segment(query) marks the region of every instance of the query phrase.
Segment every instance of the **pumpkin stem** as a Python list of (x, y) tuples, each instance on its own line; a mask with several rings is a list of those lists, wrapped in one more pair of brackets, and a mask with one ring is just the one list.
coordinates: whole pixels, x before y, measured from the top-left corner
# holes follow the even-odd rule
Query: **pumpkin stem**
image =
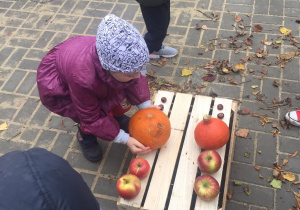
[(210, 116), (206, 114), (206, 115), (203, 116), (203, 120), (207, 122), (208, 121), (209, 121), (211, 117)]

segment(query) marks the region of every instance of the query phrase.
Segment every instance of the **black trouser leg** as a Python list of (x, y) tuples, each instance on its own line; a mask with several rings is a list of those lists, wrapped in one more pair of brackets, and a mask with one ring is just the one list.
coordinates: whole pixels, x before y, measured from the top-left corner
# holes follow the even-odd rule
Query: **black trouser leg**
[(170, 20), (170, 1), (168, 0), (167, 2), (155, 7), (149, 7), (141, 5), (140, 6), (142, 13), (146, 26), (148, 32), (145, 34), (144, 38), (149, 50), (150, 54), (161, 49), (162, 43), (166, 35)]

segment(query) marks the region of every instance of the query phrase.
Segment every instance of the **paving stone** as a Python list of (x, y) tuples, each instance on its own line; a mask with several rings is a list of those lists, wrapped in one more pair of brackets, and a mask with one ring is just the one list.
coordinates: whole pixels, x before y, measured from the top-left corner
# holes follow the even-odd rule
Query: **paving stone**
[(38, 67), (40, 63), (40, 62), (41, 61), (37, 60), (23, 59), (18, 67), (21, 69), (36, 70), (37, 70)]
[[(248, 183), (259, 185), (272, 188), (268, 182), (267, 181), (268, 177), (272, 175), (273, 161), (269, 169), (260, 167), (260, 170), (258, 171), (255, 169), (253, 164), (251, 165), (242, 163), (232, 162), (231, 167), (230, 178), (231, 180), (235, 180), (243, 182), (243, 184)], [(263, 178), (260, 178), (259, 175), (263, 176)]]
[(211, 83), (207, 88), (209, 90), (209, 94), (212, 91), (218, 95), (218, 97), (224, 97), (235, 98), (239, 98), (240, 92), (240, 88), (239, 86), (229, 85), (223, 85)]
[(33, 117), (32, 118), (30, 122), (31, 125), (43, 126), (44, 125), (46, 120), (50, 114), (51, 113), (45, 106), (41, 105), (40, 105), (37, 110)]
[(27, 141), (33, 142), (36, 138), (39, 133), (40, 130), (38, 129), (28, 127), (21, 133), (20, 138), (21, 139)]
[(71, 152), (68, 155), (67, 160), (74, 169), (78, 168), (87, 170), (96, 172), (97, 171), (99, 167), (99, 163), (91, 163), (93, 162), (86, 160), (81, 151), (79, 153)]
[(274, 80), (275, 79), (272, 79), (264, 78), (263, 83), (262, 89), (262, 93), (264, 93), (267, 97), (265, 101), (266, 102), (272, 103), (272, 99), (275, 98), (278, 102), (279, 96), (279, 88), (274, 86), (273, 84)]
[(270, 16), (265, 14), (263, 15), (254, 14), (253, 17), (253, 23), (260, 23), (271, 24), (282, 25), (283, 18), (278, 16)]
[(253, 6), (251, 5), (243, 5), (243, 6), (231, 4), (226, 4), (225, 7), (225, 9), (230, 11), (233, 12), (247, 13), (251, 13), (252, 11)]
[(95, 178), (97, 177), (95, 175), (82, 172), (80, 172), (80, 174), (89, 187), (90, 188), (91, 188)]
[(9, 8), (11, 9), (18, 10), (22, 8), (27, 2), (25, 1), (17, 1)]
[(69, 147), (70, 144), (74, 136), (75, 135), (64, 133), (60, 133), (57, 138), (56, 142), (54, 144), (53, 149), (52, 147), (51, 152), (55, 153), (55, 154), (60, 156), (63, 157)]
[(0, 52), (0, 62), (1, 64), (5, 62), (8, 57), (9, 57), (14, 50), (16, 48), (10, 47), (5, 47), (1, 49)]
[[(182, 55), (181, 59), (180, 57), (179, 66), (183, 66), (182, 67), (187, 69), (195, 67), (197, 65), (202, 66), (206, 65), (204, 64), (209, 62), (210, 61), (203, 59), (198, 58), (184, 57)], [(189, 64), (186, 64), (187, 63)]]
[[(91, 9), (87, 9), (84, 14), (84, 16), (92, 17), (97, 18), (102, 18), (109, 14), (109, 11), (103, 10), (97, 10)], [(114, 13), (112, 13), (118, 16), (120, 16)]]
[[(250, 131), (247, 137), (245, 138), (240, 137), (236, 137), (234, 147), (234, 151), (233, 160), (237, 162), (247, 163), (252, 164), (254, 160), (254, 153), (257, 151), (254, 151), (254, 143), (255, 133), (251, 131)], [(250, 156), (249, 158), (245, 157), (245, 154), (246, 152), (250, 154)], [(238, 128), (237, 132), (239, 130)]]
[(89, 2), (87, 1), (81, 1), (77, 2), (77, 3), (70, 13), (73, 15), (79, 15), (77, 16), (83, 15), (84, 12)]
[(27, 12), (17, 11), (9, 10), (5, 15), (5, 17), (9, 17), (15, 19), (26, 19), (29, 15), (29, 13)]
[(202, 9), (206, 9), (207, 10), (209, 6), (210, 2), (210, 0), (199, 0), (197, 6), (197, 8)]
[(12, 70), (8, 69), (1, 68), (2, 73), (1, 71), (0, 76), (1, 80), (4, 80), (0, 82), (2, 82), (2, 84), (8, 80), (8, 79), (11, 75)]
[(22, 105), (23, 106), (26, 101), (26, 98), (24, 97), (11, 94), (0, 93), (0, 106), (10, 107), (11, 108), (15, 108), (19, 109)]
[(223, 29), (227, 29), (232, 30), (234, 29), (233, 24), (234, 24), (235, 16), (234, 14), (224, 13), (222, 19), (220, 28)]
[(282, 91), (292, 93), (297, 93), (295, 94), (299, 93), (300, 88), (300, 84), (299, 82), (295, 82), (283, 80), (282, 83)]
[(227, 191), (234, 190), (234, 194), (233, 195), (232, 200), (241, 202), (249, 204), (252, 204), (265, 207), (272, 209), (274, 209), (274, 202), (273, 200), (275, 195), (274, 193), (274, 189), (269, 188), (265, 187), (261, 187), (256, 185), (246, 184), (251, 190), (251, 194), (249, 196), (245, 194), (243, 190), (243, 186), (234, 186), (233, 182), (231, 181), (230, 180), (229, 190)]
[(39, 97), (39, 94), (37, 86), (35, 86), (31, 94), (31, 96), (34, 96)]
[(6, 26), (15, 27), (16, 28), (22, 25), (24, 20), (20, 19), (9, 18), (8, 20), (7, 18), (6, 25)]
[(101, 198), (97, 198), (97, 200), (100, 206), (103, 210), (107, 209), (112, 210), (118, 210), (117, 203), (114, 201), (109, 200), (107, 199)]
[(29, 144), (19, 142), (15, 142), (11, 140), (8, 140), (0, 139), (0, 153), (5, 154), (9, 152), (18, 150), (23, 151), (27, 150), (31, 148), (31, 145)]
[(34, 46), (34, 48), (38, 48), (43, 49), (48, 43), (52, 38), (54, 36), (55, 32), (46, 31), (44, 32), (43, 33), (41, 37), (40, 37)]
[(100, 24), (101, 20), (99, 19), (94, 19), (88, 29), (86, 33), (88, 35), (90, 35), (95, 36), (97, 33), (98, 25)]
[(262, 207), (252, 206), (251, 205), (250, 210), (266, 210), (266, 208)]
[(2, 137), (7, 138), (9, 140), (15, 139), (22, 131), (22, 126), (14, 124), (10, 124), (9, 122), (8, 127), (8, 129), (3, 132)]
[(260, 131), (267, 133), (270, 133), (273, 129), (271, 123), (268, 123), (264, 126), (261, 125), (260, 118), (255, 117), (247, 115), (240, 115), (239, 122), (239, 127), (244, 128), (251, 128), (251, 130)]
[(182, 26), (186, 26), (189, 25), (190, 20), (191, 16), (190, 12), (188, 11), (181, 11), (181, 12), (177, 21), (176, 25)]
[[(280, 154), (278, 159), (278, 163), (282, 163), (284, 159), (288, 159), (288, 165), (287, 163), (284, 167), (285, 172), (297, 173), (298, 175), (300, 172), (300, 164), (299, 166), (300, 157), (299, 153), (295, 156), (296, 157), (290, 158), (289, 155), (284, 154)], [(294, 152), (293, 150), (289, 152), (289, 154), (293, 154), (297, 151), (299, 152), (299, 148), (294, 148)]]
[(179, 35), (184, 36), (186, 34), (187, 30), (187, 28), (178, 26), (169, 26), (168, 29), (168, 33), (174, 35)]
[(37, 5), (37, 3), (35, 2), (29, 1), (31, 2), (27, 2), (23, 8), (23, 10), (26, 10), (32, 12), (30, 11), (34, 11), (33, 10)]
[(19, 93), (24, 94), (28, 94), (33, 87), (36, 83), (36, 73), (34, 72), (29, 72), (26, 77), (25, 79), (19, 87), (16, 92)]
[(32, 114), (35, 109), (38, 105), (38, 101), (37, 100), (32, 98), (28, 98), (23, 106), (20, 110), (16, 117), (15, 116), (14, 122), (25, 123), (27, 123), (29, 121)]
[(282, 72), (283, 72), (283, 79), (294, 80), (295, 80), (299, 81), (300, 75), (300, 73), (299, 68), (300, 70), (299, 62), (299, 58), (294, 58), (292, 61), (286, 64)]
[(76, 123), (75, 122), (69, 118), (65, 117), (62, 117), (58, 115), (53, 115), (49, 121), (50, 122), (45, 122), (47, 123), (47, 127), (56, 129), (68, 132), (73, 132), (77, 131), (77, 127), (73, 125)]
[[(295, 206), (297, 206), (297, 202), (294, 195), (293, 191), (298, 193), (299, 192), (299, 188), (296, 186), (292, 186), (288, 181), (285, 183), (283, 183), (281, 189), (276, 189), (276, 198), (275, 196), (276, 202), (276, 209), (294, 209)], [(295, 181), (297, 181), (296, 179)]]
[(76, 25), (73, 31), (71, 32), (76, 33), (83, 34), (87, 27), (91, 21), (91, 18), (86, 18), (82, 17)]
[(48, 148), (52, 142), (54, 140), (57, 133), (54, 131), (47, 130), (43, 130), (38, 138), (36, 143), (35, 143), (34, 147), (40, 147), (45, 149), (49, 149)]
[(35, 40), (26, 39), (20, 38), (12, 38), (10, 41), (9, 45), (11, 46), (22, 47), (27, 48), (31, 48), (35, 41)]
[[(204, 64), (210, 62), (213, 52), (214, 51), (204, 51), (206, 50), (205, 48), (193, 47), (184, 47), (182, 50), (182, 55), (190, 57), (197, 58)], [(217, 50), (216, 53), (218, 52)]]
[(243, 4), (252, 5), (254, 2), (254, 0), (227, 0), (226, 3), (229, 4)]
[(194, 29), (195, 28), (190, 28), (188, 31), (187, 39), (186, 40), (185, 45), (192, 46), (198, 46), (198, 43), (200, 39), (200, 32)]
[(71, 0), (69, 0), (65, 1), (65, 2), (59, 11), (59, 13), (66, 13), (66, 14), (70, 13), (70, 12), (75, 5), (75, 1)]
[(212, 30), (208, 29), (209, 30), (204, 30), (203, 35), (201, 40), (201, 44), (208, 44), (206, 43), (211, 42), (211, 40), (217, 38), (217, 32), (216, 30)]
[(117, 180), (102, 178), (104, 177), (99, 177), (97, 181), (96, 185), (93, 192), (105, 195), (112, 196), (117, 198), (119, 196), (117, 192), (116, 187)]
[[(51, 15), (43, 15), (36, 24), (35, 27), (35, 28), (40, 29), (46, 29), (48, 25), (49, 23), (50, 25), (51, 19), (54, 17)], [(48, 33), (46, 30), (44, 33)], [(52, 33), (54, 33), (53, 31)]]
[(256, 159), (255, 163), (260, 166), (262, 166), (272, 168), (274, 162), (276, 162), (277, 141), (276, 137), (274, 137), (271, 135), (259, 133), (257, 135), (257, 151), (261, 151), (261, 154), (257, 153), (256, 155)]
[(13, 108), (1, 108), (0, 111), (0, 119), (3, 120), (11, 120), (17, 111), (17, 109)]
[(292, 154), (294, 153), (296, 148), (300, 148), (300, 140), (298, 139), (294, 139), (283, 136), (280, 136), (279, 139), (279, 151), (282, 152)]
[[(128, 5), (127, 9), (125, 11), (124, 15), (122, 17), (123, 19), (128, 20), (133, 20), (137, 11), (139, 10), (139, 6), (137, 5)], [(109, 8), (108, 10), (110, 10)]]
[(247, 210), (249, 209), (248, 205), (245, 205), (233, 202), (234, 201), (227, 200), (226, 205), (226, 206), (225, 210)]
[(217, 10), (222, 10), (223, 8), (224, 0), (213, 0), (211, 1), (210, 10), (214, 10), (212, 11)]
[(214, 60), (218, 60), (222, 61), (225, 60), (229, 60), (229, 51), (227, 50), (217, 50), (216, 52), (215, 50), (214, 59)]
[[(281, 46), (282, 45), (278, 44), (279, 47), (277, 49), (272, 47), (275, 45), (269, 46), (267, 46), (268, 53), (270, 54), (274, 54), (278, 56), (280, 53), (281, 55)], [(267, 36), (267, 40), (270, 41), (272, 41), (274, 43), (277, 41), (281, 41), (281, 37), (275, 36), (277, 35), (268, 34)]]
[(146, 67), (149, 72), (150, 69), (155, 71), (155, 75), (160, 76), (171, 76), (173, 73), (173, 67), (164, 67), (164, 69), (162, 69), (159, 67), (150, 65), (146, 65), (148, 66)]
[(119, 170), (124, 158), (126, 150), (127, 150), (127, 146), (122, 144), (113, 143), (109, 151), (109, 153), (108, 155), (101, 171), (102, 174), (105, 174), (118, 175)]
[[(143, 23), (133, 22), (132, 24), (142, 35), (143, 33), (143, 31), (145, 27), (145, 24)], [(170, 28), (169, 26), (169, 28), (168, 31)]]
[(10, 8), (13, 4), (13, 2), (1, 1), (0, 2), (0, 8)]
[(6, 91), (13, 92), (16, 88), (25, 75), (26, 73), (25, 71), (17, 70), (15, 70), (10, 78), (6, 83), (4, 87), (2, 89)]
[[(241, 104), (240, 109), (241, 110), (245, 108), (249, 108), (250, 110), (250, 114), (246, 116), (248, 116), (252, 114), (256, 114), (260, 115), (267, 114), (268, 119), (269, 118), (278, 118), (278, 113), (277, 111), (269, 110), (264, 110), (259, 108), (261, 107), (263, 108), (267, 106), (263, 103), (260, 103), (256, 101), (249, 101), (243, 100)], [(258, 117), (257, 119), (259, 119)]]
[(38, 21), (40, 17), (40, 15), (35, 13), (31, 13), (26, 20), (27, 21), (23, 23), (21, 27), (24, 28), (34, 28), (34, 27)]
[(283, 14), (283, 8), (284, 2), (282, 1), (270, 1), (270, 5), (269, 14), (272, 15), (282, 16)]
[(47, 51), (32, 49), (27, 53), (26, 58), (32, 59), (36, 59), (41, 60), (47, 53)]
[(189, 2), (185, 1), (186, 2), (178, 1), (174, 1), (174, 4), (173, 2), (171, 7), (176, 9), (177, 8), (184, 8), (182, 9), (189, 8), (194, 8), (195, 4), (195, 2), (191, 1), (193, 2)]
[(129, 166), (131, 162), (132, 159), (136, 157), (130, 152), (129, 152), (125, 161), (124, 167), (122, 168), (121, 175), (123, 175), (128, 173)]
[(49, 46), (52, 47), (53, 47), (59, 44), (67, 39), (68, 39), (68, 35), (65, 33), (57, 33), (51, 41), (50, 43), (49, 41)]
[(287, 13), (289, 17), (298, 17), (298, 15), (300, 11), (299, 9), (295, 8), (285, 8), (284, 11), (286, 15)]

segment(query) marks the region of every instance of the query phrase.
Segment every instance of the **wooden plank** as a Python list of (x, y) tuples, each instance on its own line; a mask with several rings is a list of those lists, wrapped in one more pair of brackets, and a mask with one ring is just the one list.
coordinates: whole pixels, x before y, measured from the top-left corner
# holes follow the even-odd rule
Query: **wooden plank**
[(204, 115), (209, 113), (212, 98), (210, 97), (197, 95), (194, 102), (193, 107), (186, 134), (179, 162), (176, 176), (168, 209), (172, 210), (175, 209), (179, 209), (186, 210), (190, 209), (191, 201), (193, 193), (193, 186), (197, 171), (197, 158), (201, 151), (194, 139), (194, 131), (195, 127), (199, 121), (201, 121)]
[[(224, 115), (223, 121), (228, 125), (229, 125), (230, 119), (231, 114), (232, 100), (228, 99), (218, 98), (216, 98), (214, 104), (212, 115), (212, 117), (217, 117), (217, 114), (221, 112), (225, 114)], [(206, 201), (197, 197), (195, 206), (195, 210), (216, 210), (218, 207), (218, 200), (219, 196), (216, 196), (218, 197), (211, 201)], [(221, 182), (225, 155), (226, 145), (225, 145), (221, 148), (216, 150), (220, 155), (222, 159), (222, 164), (220, 169), (215, 173), (210, 176), (212, 176), (217, 180), (220, 185)], [(218, 103), (223, 105), (223, 110), (219, 111), (217, 108)]]
[(166, 145), (161, 148), (155, 167), (154, 171), (143, 209), (148, 209), (163, 210), (165, 205), (175, 165), (183, 134), (185, 125), (188, 115), (192, 98), (192, 95), (188, 94), (177, 93), (175, 99), (171, 113), (170, 117), (171, 125), (171, 135)]
[[(141, 180), (141, 190), (137, 197), (133, 199), (129, 200), (124, 199), (120, 197), (119, 198), (117, 204), (119, 209), (122, 210), (126, 209), (127, 210), (131, 210), (140, 209), (143, 197), (144, 197), (145, 191), (149, 178), (149, 176), (144, 179)], [(154, 100), (154, 104), (157, 105), (161, 104), (161, 97), (166, 97), (167, 101), (164, 104), (164, 108), (163, 112), (168, 115), (169, 110), (171, 106), (174, 95), (174, 92), (164, 91), (158, 91), (158, 92), (155, 96)], [(136, 155), (136, 157), (140, 157), (146, 159), (149, 163), (152, 168), (154, 166), (153, 165), (157, 150), (155, 150), (148, 154), (140, 155)]]
[[(228, 185), (228, 181), (230, 176), (231, 162), (233, 154), (233, 149), (235, 141), (235, 128), (237, 117), (237, 113), (239, 102), (237, 101), (233, 101), (231, 110), (232, 109), (234, 113), (233, 120), (233, 122), (231, 130), (230, 147), (229, 147), (227, 164), (226, 173), (224, 190), (222, 206), (221, 210), (225, 210), (227, 197)], [(225, 170), (224, 168), (223, 170)]]

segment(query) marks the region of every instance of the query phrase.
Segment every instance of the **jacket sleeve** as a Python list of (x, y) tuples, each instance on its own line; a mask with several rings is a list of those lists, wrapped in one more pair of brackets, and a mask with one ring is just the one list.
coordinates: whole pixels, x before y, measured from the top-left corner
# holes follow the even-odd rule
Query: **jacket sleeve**
[(72, 80), (69, 80), (69, 85), (70, 95), (73, 102), (74, 107), (77, 113), (80, 120), (81, 125), (85, 131), (94, 135), (104, 140), (112, 141), (117, 137), (120, 131), (119, 125), (115, 119), (106, 111), (107, 107), (103, 109), (102, 105), (109, 104), (105, 99), (102, 104), (99, 99), (92, 90), (92, 88), (87, 87), (83, 87), (80, 82), (76, 82), (76, 79)]
[(150, 93), (147, 80), (145, 76), (143, 75), (140, 76), (140, 77), (134, 85), (130, 86), (125, 89), (125, 93), (129, 101), (132, 105), (138, 105), (150, 100)]

